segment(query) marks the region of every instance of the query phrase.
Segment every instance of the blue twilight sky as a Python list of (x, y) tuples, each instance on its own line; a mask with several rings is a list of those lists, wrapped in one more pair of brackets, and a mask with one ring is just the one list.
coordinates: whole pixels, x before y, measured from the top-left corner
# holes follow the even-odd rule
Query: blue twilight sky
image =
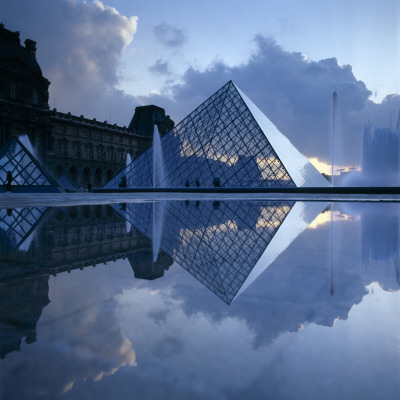
[(369, 120), (376, 126), (394, 128), (400, 106), (400, 27), (400, 2), (393, 0), (279, 1), (249, 0), (245, 2), (221, 0), (200, 2), (175, 0), (132, 1), (126, 0), (83, 1), (73, 0), (0, 0), (0, 18), (8, 29), (21, 31), (21, 39), (30, 38), (38, 42), (37, 56), (44, 74), (51, 82), (49, 104), (62, 111), (128, 125), (136, 106), (151, 103), (164, 107), (175, 121), (179, 121), (231, 78), (307, 157), (330, 163), (332, 92), (338, 92), (339, 120), (335, 146), (335, 165), (359, 165), (361, 161), (363, 125)]

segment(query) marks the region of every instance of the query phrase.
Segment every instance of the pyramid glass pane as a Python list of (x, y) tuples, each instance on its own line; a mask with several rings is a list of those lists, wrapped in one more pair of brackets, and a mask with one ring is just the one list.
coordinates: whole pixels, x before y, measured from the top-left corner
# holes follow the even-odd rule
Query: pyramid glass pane
[[(311, 186), (327, 186), (328, 183), (303, 155), (302, 156), (264, 115), (264, 119), (259, 116), (261, 112), (231, 81), (220, 89), (184, 119), (161, 140), (164, 163), (163, 167), (165, 179), (161, 181), (159, 187), (170, 187), (175, 188), (190, 187), (243, 187), (247, 188)], [(128, 187), (153, 187), (153, 149), (150, 148), (113, 179), (105, 185), (105, 188), (116, 188), (121, 177), (125, 176)]]
[(30, 187), (34, 186), (57, 187), (57, 183), (49, 176), (30, 152), (19, 140), (14, 138), (5, 146), (0, 151), (0, 185), (7, 185), (7, 174), (10, 170), (12, 177), (12, 186), (21, 186)]

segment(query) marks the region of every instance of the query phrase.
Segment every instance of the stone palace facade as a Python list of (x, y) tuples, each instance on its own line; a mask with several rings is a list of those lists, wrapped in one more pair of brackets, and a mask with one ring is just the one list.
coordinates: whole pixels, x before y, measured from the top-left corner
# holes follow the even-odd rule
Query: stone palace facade
[(50, 174), (57, 179), (64, 176), (78, 189), (86, 188), (89, 184), (95, 187), (101, 187), (125, 167), (128, 152), (132, 160), (151, 146), (153, 134), (154, 125), (156, 123), (160, 132), (163, 136), (174, 127), (174, 123), (162, 108), (152, 105), (136, 107), (134, 115), (128, 128), (109, 123), (57, 111), (56, 109), (50, 110), (48, 103), (50, 82), (44, 77), (36, 58), (36, 42), (26, 39), (23, 47), (20, 42), (19, 32), (12, 32), (0, 24), (0, 148), (12, 138), (27, 134), (41, 162)]

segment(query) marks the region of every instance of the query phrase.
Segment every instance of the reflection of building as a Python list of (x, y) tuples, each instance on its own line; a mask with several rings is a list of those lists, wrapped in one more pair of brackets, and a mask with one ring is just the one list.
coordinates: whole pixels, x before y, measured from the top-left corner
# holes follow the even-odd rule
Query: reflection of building
[(29, 344), (36, 341), (36, 325), (41, 315), (43, 309), (50, 301), (48, 297), (48, 274), (44, 274), (37, 276), (16, 278), (5, 282), (0, 282), (0, 358), (4, 358), (6, 354), (12, 351), (20, 350), (21, 340), (24, 336), (27, 344)]
[(377, 128), (373, 130), (369, 122), (364, 129), (363, 155), (362, 170), (363, 176), (368, 180), (370, 184), (385, 186), (398, 184), (399, 164), (399, 136), (400, 132), (395, 132), (388, 128)]
[[(328, 186), (328, 182), (315, 168), (290, 142), (237, 86), (231, 80), (221, 88), (185, 118), (161, 139), (163, 158), (162, 173), (157, 184), (170, 187), (231, 187), (264, 188), (275, 187), (279, 188)], [(153, 163), (153, 149), (148, 149), (106, 186), (110, 188), (117, 187), (119, 178), (125, 175), (128, 187), (154, 187), (153, 167), (161, 163), (160, 157), (156, 157)]]
[(129, 255), (128, 254), (128, 259), (133, 269), (135, 278), (141, 279), (152, 280), (157, 279), (164, 276), (164, 271), (169, 268), (171, 258), (163, 252), (157, 258), (156, 262), (153, 261), (153, 254), (152, 249), (148, 248), (143, 248), (145, 249), (140, 249)]
[(128, 152), (133, 160), (151, 145), (153, 126), (157, 123), (160, 133), (164, 134), (174, 126), (173, 122), (165, 113), (163, 109), (155, 106), (137, 107), (129, 128), (112, 125), (106, 121), (102, 122), (49, 109), (48, 100), (48, 90), (50, 83), (43, 75), (36, 58), (36, 42), (26, 39), (24, 48), (20, 43), (19, 32), (10, 32), (1, 23), (0, 28), (0, 147), (14, 137), (27, 134), (42, 161), (50, 173), (57, 178), (64, 175), (76, 186), (86, 185), (90, 182), (93, 186), (100, 186), (109, 180), (124, 167)]
[[(133, 227), (127, 232), (126, 221), (109, 206), (98, 205), (52, 209), (39, 208), (25, 209), (0, 210), (0, 356), (4, 357), (10, 351), (19, 349), (22, 337), (26, 337), (26, 342), (34, 342), (36, 333), (35, 327), (43, 308), (49, 303), (48, 292), (48, 280), (51, 275), (117, 260), (125, 257), (131, 262), (136, 277), (144, 279), (154, 279), (162, 275), (172, 264), (173, 260), (164, 253), (161, 253), (155, 269), (142, 255), (151, 252), (152, 245), (150, 240)], [(136, 275), (137, 270), (142, 271), (141, 276)]]

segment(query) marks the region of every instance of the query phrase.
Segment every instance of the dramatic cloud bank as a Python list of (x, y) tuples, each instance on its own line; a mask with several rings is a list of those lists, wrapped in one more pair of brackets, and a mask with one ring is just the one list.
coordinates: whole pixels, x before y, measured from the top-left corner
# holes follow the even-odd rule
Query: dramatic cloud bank
[(108, 120), (111, 112), (113, 120), (123, 121), (128, 124), (134, 110), (134, 99), (115, 88), (118, 81), (118, 68), (123, 49), (130, 44), (137, 29), (138, 18), (122, 16), (116, 9), (105, 6), (97, 0), (92, 3), (81, 3), (65, 0), (27, 2), (22, 0), (3, 0), (3, 21), (8, 29), (21, 31), (22, 39), (28, 37), (38, 42), (37, 56), (45, 77), (51, 81), (49, 104), (51, 108), (56, 104), (57, 109), (64, 112), (68, 111), (78, 115), (83, 114), (100, 119)]
[(205, 71), (189, 68), (183, 76), (183, 82), (172, 87), (172, 92), (178, 108), (171, 113), (182, 117), (198, 105), (218, 88), (231, 79), (242, 89), (294, 144), (306, 155), (316, 157), (330, 163), (330, 148), (332, 129), (332, 95), (335, 90), (338, 95), (338, 109), (339, 121), (335, 135), (335, 163), (358, 164), (361, 160), (363, 127), (367, 120), (378, 126), (389, 126), (395, 122), (400, 105), (400, 95), (390, 94), (379, 105), (368, 99), (371, 93), (362, 81), (357, 80), (350, 65), (339, 65), (335, 58), (321, 60), (317, 62), (308, 60), (302, 53), (291, 53), (284, 50), (272, 40), (261, 36), (256, 37), (257, 50), (246, 64), (231, 67), (222, 62), (216, 62)]

